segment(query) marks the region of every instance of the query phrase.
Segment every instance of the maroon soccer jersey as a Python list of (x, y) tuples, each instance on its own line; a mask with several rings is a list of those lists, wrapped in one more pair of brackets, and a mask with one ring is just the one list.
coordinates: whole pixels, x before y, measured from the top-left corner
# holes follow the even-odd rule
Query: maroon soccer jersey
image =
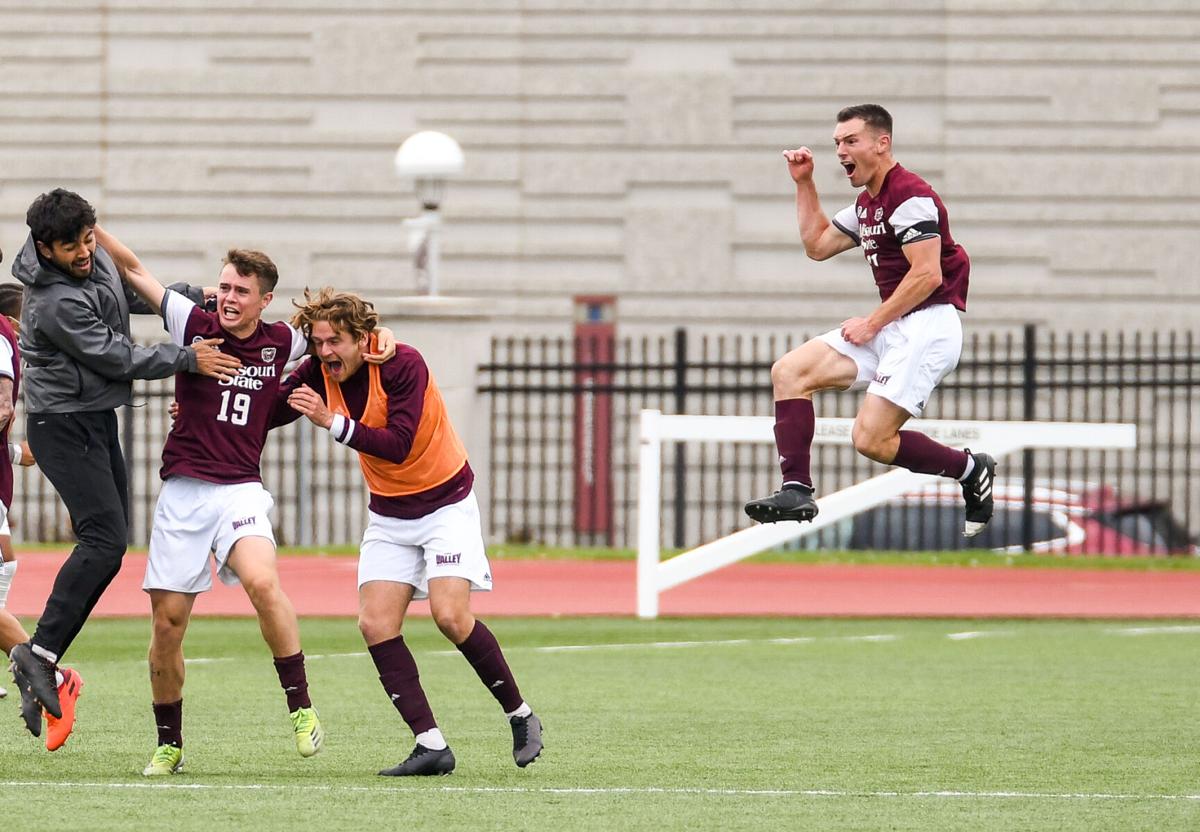
[(161, 477), (186, 476), (216, 483), (235, 483), (261, 481), (260, 460), (286, 363), (305, 353), (308, 344), (303, 335), (285, 323), (260, 323), (247, 338), (238, 338), (222, 328), (216, 313), (206, 312), (181, 295), (167, 290), (163, 303), (163, 317), (173, 341), (184, 346), (206, 338), (224, 338), (219, 350), (240, 359), (242, 366), (237, 377), (230, 382), (192, 373), (177, 373), (175, 395), (180, 409), (164, 447)]
[[(11, 356), (10, 363), (0, 362), (0, 376), (10, 377), (12, 381), (12, 402), (15, 407), (19, 390), (20, 378), (20, 356), (17, 336), (7, 316), (0, 314), (0, 337), (10, 348), (4, 352)], [(11, 419), (0, 432), (0, 500), (6, 508), (11, 507), (14, 488), (14, 475), (13, 466), (8, 451), (8, 441), (11, 424)]]
[(950, 232), (948, 216), (940, 197), (922, 178), (896, 164), (886, 175), (878, 196), (872, 197), (864, 188), (854, 204), (837, 213), (832, 223), (862, 247), (866, 260), (871, 267), (882, 301), (889, 298), (911, 267), (902, 250), (903, 245), (940, 236), (942, 285), (911, 311), (939, 304), (951, 304), (965, 312), (969, 273), (969, 260), (965, 250), (954, 242)]

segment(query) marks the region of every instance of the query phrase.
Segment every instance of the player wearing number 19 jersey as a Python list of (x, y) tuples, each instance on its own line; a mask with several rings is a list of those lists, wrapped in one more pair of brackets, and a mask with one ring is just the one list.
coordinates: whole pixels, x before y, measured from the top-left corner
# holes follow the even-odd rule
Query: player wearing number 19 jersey
[(279, 582), (269, 513), (274, 502), (260, 481), (259, 462), (284, 365), (307, 350), (305, 337), (285, 323), (264, 324), (260, 316), (271, 300), (278, 273), (270, 258), (258, 251), (230, 250), (219, 278), (216, 313), (205, 311), (183, 296), (163, 288), (129, 249), (98, 228), (122, 275), (151, 307), (161, 312), (172, 341), (180, 345), (211, 337), (222, 338), (221, 350), (241, 360), (237, 376), (203, 385), (176, 375), (176, 398), (181, 410), (164, 448), (163, 484), (156, 507), (143, 588), (151, 595), (153, 622), (149, 661), (158, 746), (143, 773), (148, 776), (176, 774), (183, 765), (182, 717), (184, 666), (182, 644), (196, 595), (211, 588), (210, 554), (214, 557), (223, 583), (241, 583), (253, 605), (287, 699), (297, 751), (306, 758), (318, 752), (324, 732), (310, 701), (296, 615)]
[(241, 360), (239, 376), (227, 381), (198, 377), (176, 376), (175, 397), (182, 405), (163, 448), (162, 478), (187, 477), (218, 484), (261, 483), (260, 460), (269, 427), (272, 407), (286, 364), (307, 352), (307, 339), (285, 322), (266, 323), (259, 320), (250, 334), (241, 339), (223, 328), (217, 312), (208, 312), (183, 296), (169, 290), (164, 296), (163, 317), (173, 342), (183, 345), (206, 338), (225, 338), (220, 350)]

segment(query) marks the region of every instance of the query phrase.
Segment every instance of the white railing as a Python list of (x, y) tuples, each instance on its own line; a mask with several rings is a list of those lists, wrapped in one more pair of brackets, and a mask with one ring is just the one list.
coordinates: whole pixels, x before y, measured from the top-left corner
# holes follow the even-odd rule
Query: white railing
[[(661, 592), (755, 554), (807, 535), (941, 478), (897, 468), (819, 499), (820, 514), (811, 523), (786, 522), (756, 525), (660, 562), (661, 445), (665, 441), (718, 442), (774, 442), (773, 417), (663, 415), (659, 410), (642, 410), (640, 420), (638, 514), (637, 609), (640, 618), (657, 618)], [(1114, 424), (935, 420), (913, 420), (905, 426), (953, 447), (972, 446), (997, 458), (1025, 449), (1131, 449), (1136, 447), (1136, 424)], [(814, 444), (837, 444), (849, 442), (853, 420), (844, 418), (817, 419)]]

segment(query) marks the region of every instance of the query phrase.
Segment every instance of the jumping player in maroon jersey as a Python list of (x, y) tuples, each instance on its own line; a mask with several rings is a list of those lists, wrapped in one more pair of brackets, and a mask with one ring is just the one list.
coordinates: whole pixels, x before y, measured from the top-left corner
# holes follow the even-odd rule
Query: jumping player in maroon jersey
[[(149, 658), (158, 747), (143, 773), (148, 776), (175, 774), (182, 766), (182, 692), (185, 674), (182, 643), (196, 595), (211, 588), (210, 554), (214, 557), (221, 580), (230, 585), (241, 583), (255, 608), (263, 637), (273, 653), (275, 667), (286, 696), (298, 753), (307, 758), (320, 751), (324, 729), (309, 698), (297, 619), (293, 606), (280, 587), (275, 558), (275, 541), (268, 516), (274, 501), (261, 483), (260, 460), (285, 364), (307, 353), (307, 337), (286, 323), (264, 323), (260, 316), (270, 301), (279, 274), (270, 258), (258, 251), (230, 250), (219, 278), (216, 312), (206, 311), (182, 295), (164, 288), (128, 248), (97, 226), (96, 233), (125, 279), (150, 306), (160, 312), (173, 342), (182, 345), (212, 337), (224, 338), (220, 350), (241, 360), (241, 368), (234, 378), (200, 385), (186, 374), (176, 375), (176, 400), (182, 404), (163, 451), (162, 486), (155, 513), (144, 585), (152, 600), (153, 629)], [(394, 337), (387, 331), (382, 346), (391, 350), (377, 360), (386, 360), (394, 351)]]
[(756, 521), (812, 520), (818, 512), (809, 465), (815, 422), (812, 394), (824, 390), (866, 389), (867, 393), (857, 415), (851, 438), (857, 451), (872, 460), (916, 471), (960, 480), (966, 505), (964, 536), (976, 536), (992, 517), (995, 461), (987, 454), (949, 448), (918, 432), (900, 430), (910, 417), (921, 415), (934, 388), (958, 363), (963, 339), (959, 314), (965, 310), (970, 260), (951, 236), (947, 212), (939, 196), (923, 179), (899, 165), (892, 156), (892, 117), (882, 106), (867, 103), (839, 111), (833, 139), (837, 156), (852, 187), (862, 188), (855, 202), (829, 219), (822, 210), (813, 180), (814, 156), (808, 147), (783, 152), (795, 186), (799, 230), (808, 257), (820, 261), (860, 245), (879, 289), (881, 304), (866, 316), (853, 318), (781, 357), (772, 367), (776, 422), (775, 432), (784, 486), (773, 495), (746, 503), (745, 512)]

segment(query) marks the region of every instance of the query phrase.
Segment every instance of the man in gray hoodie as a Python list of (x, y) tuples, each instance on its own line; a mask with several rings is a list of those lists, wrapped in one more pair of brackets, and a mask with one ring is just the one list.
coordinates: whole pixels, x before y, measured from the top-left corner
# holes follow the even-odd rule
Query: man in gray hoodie
[[(118, 437), (115, 408), (131, 404), (132, 380), (164, 378), (184, 370), (218, 378), (233, 378), (241, 362), (218, 351), (222, 339), (205, 339), (184, 347), (168, 342), (150, 346), (136, 345), (130, 338), (129, 313), (152, 311), (126, 288), (109, 254), (95, 244), (95, 210), (74, 192), (58, 189), (38, 197), (26, 213), (30, 236), (13, 263), (12, 274), (26, 286), (19, 345), (25, 362), (24, 383), (28, 441), (40, 466), (66, 505), (78, 543), (62, 566), (32, 640), (11, 649), (14, 678), (24, 700), (34, 699), (54, 718), (62, 717), (54, 669), (118, 570), (127, 546), (128, 501), (126, 468)], [(201, 303), (202, 291), (181, 287)]]

